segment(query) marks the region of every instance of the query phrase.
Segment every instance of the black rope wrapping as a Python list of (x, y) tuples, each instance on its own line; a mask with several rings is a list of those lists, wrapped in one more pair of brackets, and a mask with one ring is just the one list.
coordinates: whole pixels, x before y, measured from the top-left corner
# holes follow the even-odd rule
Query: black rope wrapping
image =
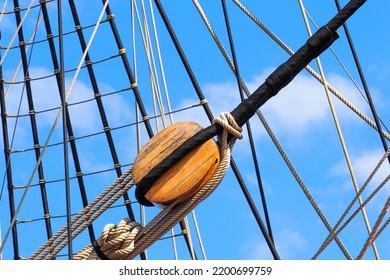
[(107, 257), (103, 252), (100, 247), (100, 245), (99, 245), (97, 240), (96, 240), (91, 243), (94, 249), (94, 250), (99, 258), (102, 260), (109, 260), (111, 259)]
[[(346, 20), (364, 4), (368, 0), (352, 0), (329, 21), (326, 25), (322, 27), (312, 36), (307, 41), (299, 50), (284, 63), (277, 68), (253, 94), (239, 104), (231, 113), (239, 126), (243, 126), (256, 112), (256, 111), (272, 97), (276, 95), (281, 89), (291, 82), (294, 77), (315, 58), (328, 48), (338, 37), (337, 30)], [(208, 140), (222, 132), (222, 128), (219, 124), (214, 124), (199, 132), (185, 142), (158, 164), (139, 182), (135, 191), (136, 198), (140, 204), (147, 206), (153, 206), (153, 204), (144, 197), (149, 190), (159, 177), (167, 171), (188, 153)]]

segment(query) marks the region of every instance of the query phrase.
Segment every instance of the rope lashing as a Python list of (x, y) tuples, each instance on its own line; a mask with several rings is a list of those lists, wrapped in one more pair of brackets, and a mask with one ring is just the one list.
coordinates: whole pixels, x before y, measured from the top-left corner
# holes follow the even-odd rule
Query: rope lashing
[(226, 130), (227, 132), (233, 136), (234, 136), (234, 140), (237, 139), (242, 139), (243, 137), (241, 133), (242, 132), (242, 128), (237, 124), (235, 120), (229, 112), (222, 112), (219, 118), (215, 118), (213, 121), (213, 124), (217, 123), (223, 127), (224, 131)]
[[(200, 203), (204, 200), (216, 189), (226, 173), (227, 170), (230, 165), (231, 152), (235, 140), (235, 136), (228, 141), (229, 135), (230, 135), (228, 131), (240, 130), (241, 128), (237, 126), (235, 120), (229, 115), (223, 113), (224, 117), (217, 118), (214, 122), (223, 123), (226, 128), (218, 135), (219, 137), (221, 148), (221, 161), (217, 169), (204, 187), (199, 190), (193, 197), (179, 204), (171, 205), (164, 209), (151, 221), (143, 229), (144, 234), (138, 239), (137, 236), (137, 245), (134, 251), (125, 259), (132, 259), (149, 247), (178, 223)], [(238, 136), (237, 138), (241, 139), (243, 135), (233, 132)], [(224, 122), (225, 116), (228, 122)]]
[[(156, 241), (178, 223), (202, 201), (209, 196), (219, 184), (227, 170), (230, 162), (230, 154), (236, 139), (242, 139), (241, 129), (229, 113), (222, 113), (220, 117), (216, 118), (213, 122), (220, 124), (224, 128), (223, 131), (219, 136), (223, 160), (213, 176), (205, 186), (192, 198), (177, 205), (172, 205), (161, 212), (163, 216), (159, 215), (143, 228), (140, 224), (133, 222), (127, 218), (121, 221), (117, 227), (109, 223), (103, 230), (101, 237), (93, 243), (82, 249), (74, 258), (76, 260), (108, 260), (131, 259)], [(229, 134), (233, 137), (228, 141)]]
[(140, 224), (132, 221), (128, 218), (124, 218), (116, 227), (114, 224), (109, 224), (105, 226), (99, 239), (83, 248), (74, 258), (76, 260), (118, 260), (123, 259), (133, 251), (135, 247), (135, 239), (139, 232), (141, 231), (142, 227)]

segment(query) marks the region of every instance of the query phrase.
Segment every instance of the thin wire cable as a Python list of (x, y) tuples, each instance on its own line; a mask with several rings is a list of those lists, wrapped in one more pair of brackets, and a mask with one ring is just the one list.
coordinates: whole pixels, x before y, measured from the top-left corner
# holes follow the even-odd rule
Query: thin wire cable
[(69, 167), (68, 143), (67, 116), (67, 107), (65, 95), (65, 75), (64, 68), (65, 70), (64, 62), (65, 64), (64, 53), (63, 28), (62, 0), (57, 0), (58, 20), (58, 28), (59, 62), (60, 82), (61, 104), (62, 114), (62, 118), (63, 148), (64, 171), (65, 177), (65, 190), (66, 212), (67, 221), (68, 243), (68, 256), (69, 260), (72, 260), (73, 252), (72, 231), (71, 222), (71, 195), (70, 190)]
[[(257, 18), (238, 0), (232, 0), (246, 15), (266, 33), (272, 39), (284, 50), (290, 55), (294, 54), (293, 50), (290, 48), (268, 28)], [(354, 105), (331, 85), (328, 82), (328, 88), (330, 92), (331, 92), (341, 101), (348, 107), (368, 124), (375, 129), (378, 130), (378, 129), (374, 121), (373, 121), (365, 114)], [(323, 83), (320, 75), (309, 66), (306, 66), (305, 69), (315, 78), (320, 82)], [(384, 136), (390, 141), (390, 134), (384, 131), (383, 132)]]
[[(17, 112), (18, 112), (16, 118), (17, 118), (15, 122), (11, 139), (10, 152), (11, 152), (15, 137), (16, 133), (16, 130), (20, 114), (22, 102), (23, 95), (22, 93), (19, 102)], [(30, 43), (35, 41), (36, 35), (35, 37), (38, 28), (42, 20), (43, 16), (41, 13), (30, 37), (29, 42)], [(1, 201), (6, 178), (6, 174), (9, 164), (9, 162), (7, 161), (2, 182), (2, 187), (0, 193), (0, 203)], [(16, 77), (16, 76), (19, 71), (22, 64), (22, 60), (20, 60), (16, 69), (12, 77), (13, 82)], [(4, 95), (5, 100), (11, 88), (12, 84), (9, 84), (6, 89)], [(30, 46), (26, 46), (26, 54), (27, 52)], [(24, 93), (24, 89), (20, 92)], [(3, 13), (4, 11), (4, 7), (3, 7)], [(4, 81), (3, 79), (3, 83), (4, 85)], [(9, 115), (6, 116), (9, 117)], [(5, 3), (7, 2), (6, 0)], [(23, 83), (25, 82), (24, 80)]]
[[(53, 134), (56, 127), (58, 123), (62, 113), (62, 109), (60, 108), (57, 115), (52, 127), (50, 131), (43, 147), (42, 148), (40, 156), (33, 170), (30, 178), (22, 195), (18, 206), (12, 219), (9, 227), (4, 238), (3, 243), (0, 248), (0, 253), (1, 253), (15, 223), (24, 201), (27, 195), (29, 188), (31, 185), (37, 171), (39, 165), (42, 160), (44, 154)], [(86, 49), (83, 54), (81, 58), (76, 72), (71, 82), (67, 92), (64, 99), (68, 99), (69, 96), (77, 79), (79, 73), (86, 56), (98, 29), (99, 25), (109, 1), (107, 0), (103, 6), (103, 10), (99, 16), (99, 19), (92, 33)]]
[[(355, 176), (354, 171), (350, 158), (344, 137), (341, 128), (334, 105), (327, 85), (327, 81), (323, 69), (322, 64), (318, 56), (316, 59), (317, 64), (323, 83), (326, 95), (330, 108), (336, 128), (342, 148), (346, 162), (348, 167), (352, 182), (356, 193), (359, 193), (359, 187)], [(299, 5), (301, 10), (305, 25), (309, 36), (313, 36), (311, 30), (307, 17), (306, 12), (305, 6), (304, 8), (303, 0), (298, 0)], [(362, 214), (367, 230), (370, 235), (371, 232), (371, 228), (365, 209), (366, 208), (362, 208)], [(372, 244), (372, 245), (376, 259), (380, 259), (375, 243)], [(360, 197), (358, 199), (361, 206), (363, 203), (362, 198)]]
[[(8, 0), (5, 0), (3, 6), (3, 7), (0, 14), (0, 24), (2, 22), (3, 16), (4, 15)], [(1, 241), (1, 237), (0, 239)]]
[[(353, 84), (362, 97), (369, 106), (369, 101), (365, 95), (363, 91), (355, 80), (352, 75), (347, 68), (340, 58), (331, 46), (329, 49), (332, 53), (337, 61), (340, 65), (340, 66)], [(319, 27), (314, 20), (310, 15), (308, 11), (306, 11), (306, 13), (311, 22), (315, 27), (318, 31)], [(384, 129), (389, 133), (389, 129), (385, 126), (387, 125), (382, 121), (378, 115), (377, 116), (377, 117), (380, 123), (379, 127), (383, 126)], [(343, 26), (348, 26), (345, 22)], [(350, 35), (348, 31), (349, 36), (347, 34), (347, 39)]]
[[(268, 209), (264, 192), (264, 190), (261, 178), (260, 170), (258, 162), (251, 128), (250, 121), (246, 122), (248, 136), (250, 144), (252, 154), (253, 162), (255, 169), (256, 176), (259, 189), (264, 212), (268, 233), (273, 243), (274, 242), (272, 230), (271, 223), (268, 212)], [(245, 97), (243, 92), (241, 80), (241, 76), (238, 63), (234, 45), (233, 36), (231, 30), (229, 18), (225, 0), (222, 0), (223, 12), (224, 12), (225, 22), (229, 39), (230, 46), (233, 62), (234, 74), (236, 78), (237, 84), (239, 91), (241, 101), (243, 101)]]
[(2, 65), (4, 61), (4, 60), (12, 46), (13, 41), (15, 40), (18, 35), (19, 30), (20, 30), (32, 7), (34, 2), (34, 0), (32, 0), (29, 5), (24, 15), (21, 20), (19, 25), (18, 25), (16, 30), (14, 34), (7, 47), (3, 56), (0, 60), (0, 65)]
[[(165, 111), (163, 104), (161, 90), (159, 81), (159, 77), (157, 69), (153, 46), (152, 42), (152, 38), (147, 18), (148, 18), (147, 15), (144, 3), (144, 1), (142, 1), (142, 7), (144, 18), (145, 27), (147, 42), (148, 49), (150, 54), (151, 61), (153, 82), (155, 89), (155, 93), (158, 106), (161, 115), (165, 115), (164, 111)], [(163, 118), (161, 120), (163, 124), (163, 127), (166, 128), (167, 126), (166, 120), (167, 119)], [(154, 22), (152, 17), (152, 26)], [(155, 32), (153, 33), (156, 33), (156, 29)]]
[[(154, 74), (153, 65), (153, 52), (151, 47), (149, 30), (147, 23), (147, 19), (144, 7), (142, 7), (142, 11), (143, 19), (144, 24), (142, 24), (141, 17), (137, 6), (135, 3), (135, 9), (137, 17), (138, 23), (139, 28), (146, 56), (149, 71), (149, 75), (152, 93), (152, 99), (154, 114), (158, 116), (157, 109), (158, 106), (161, 112), (161, 108), (162, 109), (160, 100), (159, 99), (156, 77)], [(156, 118), (156, 130), (159, 131), (159, 124)], [(162, 118), (163, 126), (166, 127), (165, 118)]]
[(193, 209), (191, 212), (194, 223), (194, 225), (198, 239), (199, 245), (201, 250), (202, 256), (204, 260), (207, 260), (205, 249), (203, 243), (202, 238), (198, 224), (195, 212)]
[[(374, 118), (375, 123), (378, 129), (379, 136), (383, 146), (384, 150), (387, 151), (388, 147), (386, 140), (382, 131), (380, 119), (377, 114), (375, 106), (371, 96), (371, 94), (366, 81), (365, 76), (362, 69), (359, 61), (358, 56), (348, 29), (347, 23), (343, 23), (343, 27), (347, 37), (348, 42), (350, 46), (351, 52), (353, 56), (363, 87), (365, 91), (368, 102), (370, 106), (371, 111)], [(341, 8), (338, 0), (335, 0), (336, 5), (338, 10)], [(389, 164), (390, 162), (390, 155), (388, 158)]]
[(163, 86), (165, 94), (165, 97), (167, 105), (168, 110), (168, 114), (170, 118), (170, 123), (172, 124), (174, 123), (172, 114), (170, 113), (172, 112), (169, 95), (165, 73), (163, 61), (161, 53), (158, 35), (153, 8), (152, 4), (152, 0), (149, 0), (150, 13), (151, 15), (152, 22), (156, 47), (160, 69)]
[(316, 259), (323, 250), (329, 245), (332, 240), (340, 234), (340, 233), (360, 211), (361, 208), (368, 204), (368, 203), (379, 191), (387, 183), (390, 178), (390, 175), (385, 178), (381, 184), (370, 194), (361, 206), (357, 209), (355, 211), (345, 223), (341, 227), (340, 225), (354, 205), (358, 198), (366, 188), (373, 178), (386, 159), (390, 154), (390, 148), (382, 157), (364, 183), (360, 189), (359, 193), (357, 193), (348, 206), (335, 225), (328, 235), (324, 242), (313, 256), (312, 259)]
[[(285, 162), (290, 171), (306, 196), (319, 217), (329, 231), (331, 231), (332, 227), (319, 206), (316, 202), (297, 170), (291, 161), (274, 133), (263, 115), (260, 110), (257, 110), (256, 113), (275, 146)], [(234, 67), (225, 49), (220, 41), (217, 36), (211, 25), (200, 6), (201, 5), (196, 5), (196, 9), (197, 8), (209, 31), (216, 43), (229, 66), (234, 74)], [(343, 243), (337, 235), (335, 238), (337, 244), (347, 259), (352, 259), (352, 257)], [(241, 84), (246, 95), (249, 96), (250, 92), (242, 79)], [(194, 4), (199, 3), (195, 0), (193, 0)], [(249, 13), (249, 12), (244, 6), (243, 8)]]

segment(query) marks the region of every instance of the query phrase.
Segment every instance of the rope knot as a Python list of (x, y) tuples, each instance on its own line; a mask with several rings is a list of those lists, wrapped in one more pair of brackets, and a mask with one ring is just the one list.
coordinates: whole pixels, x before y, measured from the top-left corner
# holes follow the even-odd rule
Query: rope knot
[[(221, 112), (220, 117), (213, 119), (213, 124), (217, 123), (223, 127), (223, 130), (222, 135), (218, 136), (220, 142), (222, 146), (222, 150), (226, 150), (227, 145), (231, 149), (232, 149), (236, 139), (242, 139), (243, 137), (242, 133), (242, 129), (236, 122), (232, 115), (228, 112)], [(228, 145), (228, 136), (229, 134), (233, 136)]]
[(113, 224), (107, 224), (104, 228), (100, 237), (94, 243), (89, 245), (80, 251), (75, 258), (80, 260), (83, 259), (117, 260), (124, 259), (134, 250), (135, 246), (135, 240), (142, 227), (139, 223), (131, 221), (129, 218), (125, 218), (116, 226)]
[(236, 138), (238, 139), (242, 139), (243, 137), (241, 133), (242, 132), (242, 128), (239, 126), (238, 125), (232, 115), (228, 112), (222, 112), (220, 115), (220, 117), (216, 118), (213, 120), (213, 124), (217, 123), (223, 127), (228, 133), (232, 135)]

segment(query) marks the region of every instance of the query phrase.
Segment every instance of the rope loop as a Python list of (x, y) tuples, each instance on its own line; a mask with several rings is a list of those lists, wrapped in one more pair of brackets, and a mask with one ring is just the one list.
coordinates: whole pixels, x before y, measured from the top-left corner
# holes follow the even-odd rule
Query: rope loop
[(229, 134), (233, 136), (234, 137), (230, 140), (229, 147), (231, 149), (232, 149), (236, 139), (242, 139), (243, 137), (242, 133), (242, 129), (236, 122), (232, 115), (228, 112), (221, 112), (220, 117), (213, 119), (213, 124), (217, 123), (218, 124), (222, 126), (224, 130), (223, 129), (223, 134), (218, 136), (220, 141), (222, 145), (222, 150), (225, 150), (224, 145), (227, 145), (227, 141), (228, 137)]
[(125, 218), (116, 226), (113, 224), (107, 224), (104, 228), (101, 235), (98, 240), (82, 249), (74, 258), (76, 260), (119, 260), (123, 259), (134, 250), (135, 246), (135, 240), (142, 227), (139, 223), (131, 221), (129, 218)]
[(220, 115), (220, 117), (216, 118), (213, 120), (213, 124), (216, 123), (217, 123), (222, 126), (225, 130), (227, 130), (229, 134), (233, 135), (234, 137), (238, 139), (242, 139), (243, 137), (241, 133), (242, 132), (242, 128), (239, 126), (238, 125), (232, 116), (229, 112), (222, 112)]

